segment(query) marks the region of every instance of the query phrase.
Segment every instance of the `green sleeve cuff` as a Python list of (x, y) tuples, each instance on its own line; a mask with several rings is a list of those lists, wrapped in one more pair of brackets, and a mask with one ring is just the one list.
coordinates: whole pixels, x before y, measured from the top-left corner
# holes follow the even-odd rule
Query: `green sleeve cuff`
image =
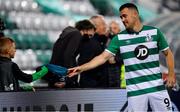
[(32, 80), (34, 81), (40, 79), (41, 78), (48, 73), (48, 68), (45, 66), (43, 66), (40, 71), (37, 72), (32, 74), (32, 78), (34, 78)]

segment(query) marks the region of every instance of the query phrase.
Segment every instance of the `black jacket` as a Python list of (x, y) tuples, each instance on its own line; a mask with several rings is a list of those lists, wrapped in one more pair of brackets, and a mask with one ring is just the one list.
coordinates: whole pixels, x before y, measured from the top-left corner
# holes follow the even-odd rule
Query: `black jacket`
[(76, 56), (78, 55), (78, 51), (79, 45), (81, 41), (82, 37), (79, 31), (75, 28), (68, 26), (70, 27), (65, 28), (61, 34), (58, 39), (55, 43), (53, 49), (52, 56), (50, 62), (52, 64), (63, 66), (68, 68), (73, 67), (77, 65), (76, 62)]
[[(54, 43), (52, 55), (50, 62), (52, 64), (58, 65), (61, 66), (68, 68), (74, 67), (77, 66), (76, 59), (77, 54), (78, 56), (79, 51), (78, 49), (82, 38), (81, 33), (76, 28), (69, 26), (67, 27), (66, 27), (60, 35), (56, 42)], [(59, 77), (51, 73), (49, 73), (43, 78), (49, 82), (50, 87), (54, 87), (54, 83), (59, 82), (62, 80), (61, 77)], [(77, 76), (74, 76), (74, 77), (66, 79), (66, 87), (70, 88), (73, 87), (77, 87), (77, 85), (78, 85), (76, 80), (77, 78)]]
[(97, 41), (98, 41), (103, 50), (108, 46), (106, 45), (108, 40), (108, 37), (104, 35), (100, 35), (96, 33), (95, 33), (93, 38)]
[(32, 82), (32, 75), (28, 74), (25, 73), (21, 71), (17, 64), (11, 61), (11, 59), (3, 57), (0, 57), (0, 91), (18, 91), (20, 90), (20, 86), (19, 85), (18, 80), (20, 80), (24, 82), (28, 82), (26, 83)]
[[(90, 88), (107, 87), (108, 85), (108, 77), (106, 68), (106, 64), (104, 64), (94, 69), (86, 71), (81, 73), (80, 83), (80, 87), (85, 88)], [(81, 65), (87, 62), (88, 62), (96, 56), (97, 56), (103, 52), (104, 50), (98, 41), (94, 38), (89, 38), (91, 39), (83, 37), (83, 40), (80, 46), (81, 46), (79, 50), (80, 52), (80, 56), (78, 60), (78, 64)]]

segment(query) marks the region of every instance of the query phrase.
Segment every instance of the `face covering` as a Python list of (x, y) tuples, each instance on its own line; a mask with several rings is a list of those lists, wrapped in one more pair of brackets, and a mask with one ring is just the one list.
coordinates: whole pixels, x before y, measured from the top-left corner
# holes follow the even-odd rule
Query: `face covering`
[(88, 34), (84, 34), (83, 37), (84, 38), (89, 38), (89, 35)]
[(84, 34), (83, 36), (83, 40), (90, 40), (88, 39), (92, 38), (93, 35)]

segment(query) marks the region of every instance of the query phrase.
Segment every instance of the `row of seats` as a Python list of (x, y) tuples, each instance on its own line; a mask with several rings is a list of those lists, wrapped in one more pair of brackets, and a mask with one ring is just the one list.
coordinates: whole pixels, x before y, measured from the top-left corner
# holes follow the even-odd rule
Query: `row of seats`
[(60, 15), (66, 16), (79, 15), (92, 15), (96, 13), (97, 13), (97, 12), (89, 1), (90, 0), (80, 0), (76, 1), (68, 0), (48, 0), (44, 1), (40, 0), (36, 0), (36, 1), (43, 12), (48, 13), (54, 13)]
[(22, 32), (24, 33), (20, 32), (7, 32), (6, 30), (5, 35), (13, 39), (16, 43), (16, 48), (21, 49), (43, 49), (41, 50), (46, 49), (51, 49), (53, 45), (54, 44), (50, 41), (47, 33), (38, 33)]
[(59, 16), (51, 14), (46, 15), (46, 14), (39, 13), (35, 13), (29, 12), (30, 13), (24, 12), (19, 12), (13, 11), (8, 14), (8, 20), (12, 21), (12, 22), (16, 23), (17, 27), (21, 29), (25, 29), (30, 30), (28, 29), (45, 30), (50, 30), (57, 31), (61, 30), (65, 27), (69, 25), (73, 25), (74, 23), (74, 22), (71, 18), (63, 16)]
[(85, 1), (62, 1), (62, 3), (61, 3), (64, 9), (69, 11), (70, 12), (74, 14), (83, 15), (89, 15), (90, 16), (96, 14), (94, 13), (98, 13), (97, 12), (88, 0), (83, 0)]
[(50, 60), (52, 54), (52, 50), (35, 50), (35, 51), (37, 58), (41, 63), (42, 64), (48, 64)]
[(12, 11), (27, 11), (30, 12), (28, 11), (38, 12), (39, 10), (38, 4), (33, 0), (0, 0), (0, 7), (1, 11), (3, 8), (3, 10)]
[(52, 52), (51, 50), (36, 50), (28, 49), (24, 50), (20, 49), (17, 49), (16, 52), (15, 58), (13, 58), (13, 61), (17, 63), (22, 70), (33, 70), (37, 68), (37, 67), (42, 65), (44, 64), (48, 64), (50, 60)]

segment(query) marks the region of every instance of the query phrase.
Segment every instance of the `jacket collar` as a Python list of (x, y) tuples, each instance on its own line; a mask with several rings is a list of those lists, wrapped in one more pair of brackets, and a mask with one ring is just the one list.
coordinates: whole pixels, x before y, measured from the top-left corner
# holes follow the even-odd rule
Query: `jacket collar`
[(9, 58), (0, 56), (0, 60), (5, 61), (11, 61), (11, 59)]

